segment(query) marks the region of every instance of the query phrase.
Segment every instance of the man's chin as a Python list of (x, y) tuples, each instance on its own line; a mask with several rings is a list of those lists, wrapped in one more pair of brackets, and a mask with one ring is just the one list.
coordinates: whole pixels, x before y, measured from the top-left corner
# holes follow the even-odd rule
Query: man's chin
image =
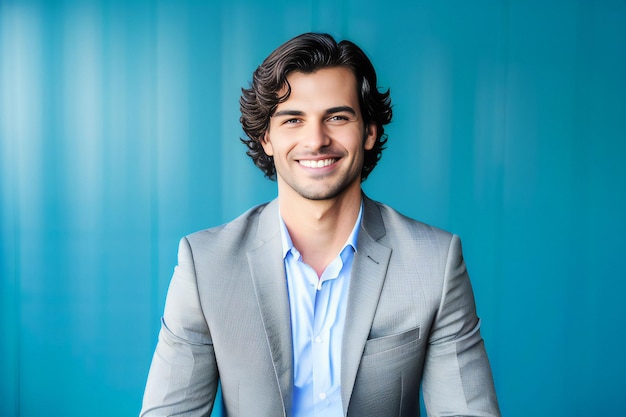
[(308, 200), (315, 201), (321, 201), (334, 200), (338, 198), (347, 193), (350, 188), (350, 185), (341, 183), (342, 184), (334, 184), (328, 187), (315, 187), (296, 189), (295, 191), (302, 197)]

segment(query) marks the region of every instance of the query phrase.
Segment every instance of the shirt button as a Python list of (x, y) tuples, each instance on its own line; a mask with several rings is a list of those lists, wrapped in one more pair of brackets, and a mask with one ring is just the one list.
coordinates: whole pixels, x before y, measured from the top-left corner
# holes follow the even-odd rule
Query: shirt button
[(319, 337), (317, 337), (314, 339), (315, 343), (322, 343), (323, 339), (322, 338), (318, 336)]
[(326, 399), (326, 394), (324, 393), (320, 393), (319, 395), (319, 399), (322, 400)]

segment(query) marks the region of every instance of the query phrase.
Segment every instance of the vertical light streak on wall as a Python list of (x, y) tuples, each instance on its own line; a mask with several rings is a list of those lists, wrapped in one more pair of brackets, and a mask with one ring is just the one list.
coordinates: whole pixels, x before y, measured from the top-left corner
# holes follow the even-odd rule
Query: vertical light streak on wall
[[(99, 316), (98, 301), (100, 296), (97, 285), (102, 255), (98, 250), (101, 233), (103, 178), (102, 164), (103, 156), (102, 88), (101, 31), (101, 20), (97, 14), (102, 12), (91, 3), (67, 6), (63, 28), (62, 48), (64, 55), (62, 66), (62, 100), (59, 104), (62, 108), (62, 135), (57, 146), (64, 147), (63, 157), (58, 160), (60, 204), (65, 213), (57, 218), (64, 223), (61, 227), (63, 239), (60, 244), (65, 245), (61, 252), (72, 266), (66, 276), (68, 288), (71, 295), (65, 324), (75, 329), (71, 334), (77, 338), (72, 343), (72, 355), (80, 360), (89, 362), (98, 337), (97, 321)], [(72, 247), (76, 238), (83, 242), (79, 248)]]
[(3, 10), (3, 48), (5, 56), (2, 60), (3, 72), (2, 100), (3, 104), (2, 134), (3, 150), (3, 159), (7, 158), (7, 167), (13, 167), (14, 171), (7, 174), (14, 180), (12, 185), (17, 191), (16, 205), (26, 230), (30, 232), (40, 230), (42, 225), (41, 206), (42, 177), (41, 166), (42, 157), (40, 144), (42, 132), (42, 97), (41, 74), (43, 66), (41, 60), (41, 17), (35, 9), (16, 7)]
[[(480, 238), (479, 256), (484, 270), (479, 271), (482, 286), (474, 289), (482, 295), (483, 299), (500, 300), (502, 288), (502, 261), (503, 257), (502, 238), (502, 205), (504, 158), (507, 96), (506, 71), (502, 56), (498, 54), (495, 58), (498, 62), (486, 62), (479, 68), (476, 83), (476, 109), (473, 136), (475, 141), (473, 158), (474, 164), (473, 198), (476, 210), (472, 233)], [(490, 307), (492, 309), (486, 315), (498, 318), (500, 304), (493, 302), (482, 307), (484, 313)], [(481, 329), (486, 340), (495, 341), (499, 339), (496, 334), (489, 334), (486, 329)], [(497, 329), (496, 323), (493, 319), (488, 329)], [(475, 226), (480, 225), (480, 230)]]
[(250, 175), (256, 174), (248, 170), (249, 166), (243, 165), (238, 157), (240, 152), (245, 152), (245, 148), (235, 139), (243, 136), (243, 132), (233, 124), (233, 120), (238, 120), (239, 98), (240, 90), (237, 85), (247, 88), (253, 70), (247, 71), (254, 67), (251, 60), (257, 53), (251, 49), (251, 43), (250, 30), (253, 18), (258, 15), (252, 15), (245, 12), (245, 6), (232, 4), (222, 8), (221, 13), (222, 30), (219, 41), (225, 46), (222, 50), (221, 69), (222, 86), (221, 91), (221, 103), (222, 111), (220, 116), (222, 137), (221, 141), (221, 198), (220, 202), (223, 222), (233, 218), (242, 202), (246, 199)]
[(180, 231), (175, 229), (175, 217), (188, 213), (185, 209), (189, 203), (187, 189), (189, 183), (187, 162), (191, 156), (189, 151), (188, 106), (189, 94), (187, 80), (189, 58), (187, 49), (186, 22), (179, 5), (171, 3), (158, 3), (156, 13), (155, 39), (156, 65), (155, 75), (156, 95), (156, 139), (153, 145), (156, 149), (156, 179), (158, 198), (159, 259), (168, 265), (158, 268), (163, 271), (167, 271), (167, 276), (161, 276), (158, 283), (157, 311), (162, 310), (163, 302), (170, 277), (173, 243), (180, 238)]
[(16, 141), (9, 138), (14, 134), (13, 113), (15, 92), (14, 73), (15, 60), (11, 59), (14, 49), (14, 26), (16, 19), (12, 10), (6, 5), (0, 4), (0, 252), (0, 315), (5, 318), (0, 322), (0, 332), (3, 336), (0, 340), (0, 369), (4, 370), (0, 375), (0, 391), (4, 397), (0, 404), (0, 415), (18, 415), (19, 381), (19, 346), (18, 331), (19, 327), (18, 278), (18, 240), (19, 236), (16, 226), (19, 221), (19, 211), (16, 206), (17, 194), (14, 162)]
[[(148, 100), (148, 104), (142, 107), (142, 129), (141, 134), (145, 136), (147, 143), (147, 153), (149, 160), (148, 176), (149, 176), (148, 186), (150, 214), (150, 220), (149, 224), (150, 230), (149, 238), (150, 244), (149, 249), (150, 253), (149, 296), (148, 308), (149, 312), (149, 335), (157, 335), (160, 328), (160, 320), (153, 320), (154, 317), (160, 317), (161, 312), (157, 310), (161, 304), (159, 297), (159, 275), (160, 255), (159, 250), (160, 246), (159, 237), (159, 194), (158, 171), (158, 150), (156, 137), (157, 133), (157, 86), (156, 61), (157, 63), (156, 49), (157, 45), (156, 36), (157, 5), (152, 1), (146, 7), (147, 24), (146, 31), (146, 56), (144, 62), (147, 68), (144, 80), (144, 86)], [(148, 338), (146, 348), (149, 353), (153, 351), (156, 338)], [(146, 358), (152, 358), (149, 354)], [(143, 394), (143, 383), (141, 386)]]
[[(141, 139), (136, 137), (128, 137), (128, 132), (132, 125), (129, 120), (132, 116), (132, 91), (129, 87), (128, 79), (131, 75), (128, 70), (129, 64), (126, 59), (132, 46), (132, 39), (126, 30), (124, 15), (113, 13), (105, 23), (106, 42), (101, 45), (103, 77), (101, 81), (105, 91), (100, 92), (104, 118), (102, 129), (104, 133), (101, 152), (103, 159), (103, 185), (102, 189), (105, 195), (105, 207), (114, 210), (129, 186), (127, 176), (141, 175), (141, 170), (137, 169), (133, 172), (129, 172), (129, 166), (136, 165), (142, 161), (129, 160), (130, 153), (128, 147), (137, 146)], [(138, 21), (136, 31), (141, 30)], [(147, 67), (137, 68), (138, 72)]]
[(100, 193), (103, 181), (101, 168), (102, 146), (102, 99), (101, 76), (102, 62), (99, 55), (101, 50), (100, 27), (100, 20), (95, 17), (96, 10), (88, 5), (68, 7), (64, 29), (63, 49), (66, 53), (63, 65), (63, 126), (66, 155), (76, 155), (66, 163), (64, 175), (68, 192), (69, 209), (82, 209), (70, 214), (70, 218), (74, 221), (79, 232), (92, 232), (100, 213), (98, 211), (101, 204)]
[[(21, 346), (22, 332), (29, 333), (31, 329), (22, 329), (21, 301), (29, 301), (39, 296), (31, 292), (23, 296), (23, 283), (22, 274), (36, 274), (41, 271), (40, 259), (43, 248), (41, 236), (42, 214), (41, 129), (42, 120), (41, 61), (41, 16), (37, 9), (15, 5), (1, 5), (0, 10), (0, 98), (0, 158), (2, 178), (1, 193), (2, 209), (0, 245), (3, 252), (0, 264), (1, 284), (0, 296), (2, 317), (0, 328), (2, 335), (0, 367), (0, 384), (6, 399), (0, 406), (0, 415), (18, 415), (20, 411), (21, 367), (22, 363)], [(28, 254), (28, 269), (23, 262), (23, 254)]]
[(168, 188), (176, 183), (180, 185), (185, 185), (184, 178), (180, 178), (181, 172), (176, 175), (171, 175), (169, 161), (172, 154), (188, 158), (188, 144), (189, 140), (188, 123), (188, 107), (189, 93), (186, 81), (189, 59), (187, 52), (186, 25), (185, 16), (176, 8), (176, 5), (160, 5), (157, 23), (157, 120), (158, 143), (160, 154), (160, 165), (164, 170), (159, 179), (163, 186)]
[[(410, 159), (409, 163), (414, 164), (416, 173), (416, 182), (425, 193), (424, 197), (436, 201), (433, 205), (437, 208), (438, 218), (447, 219), (449, 211), (450, 192), (449, 161), (451, 134), (451, 112), (452, 102), (450, 64), (447, 60), (443, 49), (443, 45), (439, 45), (435, 39), (428, 39), (423, 45), (424, 66), (420, 74), (415, 100), (420, 111), (414, 124), (415, 128), (415, 137), (420, 138), (414, 158)], [(442, 183), (447, 186), (441, 188)]]
[(16, 141), (8, 139), (12, 133), (12, 114), (9, 110), (13, 105), (12, 98), (15, 94), (13, 88), (11, 67), (13, 63), (10, 57), (13, 51), (11, 26), (14, 18), (6, 5), (0, 4), (0, 278), (0, 317), (5, 317), (0, 323), (0, 332), (3, 336), (0, 340), (0, 369), (4, 370), (0, 375), (0, 390), (4, 398), (0, 403), (0, 415), (16, 415), (19, 379), (18, 368), (19, 359), (18, 330), (19, 314), (17, 298), (18, 293), (17, 246), (18, 234), (16, 228), (19, 212), (15, 206), (17, 200), (15, 183), (14, 150)]
[[(502, 305), (497, 301), (502, 300), (503, 277), (503, 265), (504, 251), (502, 246), (503, 236), (502, 228), (504, 219), (502, 210), (504, 163), (506, 149), (508, 104), (508, 78), (509, 62), (508, 53), (510, 32), (509, 23), (510, 4), (507, 0), (501, 6), (501, 10), (493, 12), (496, 19), (496, 35), (493, 44), (493, 54), (486, 55), (480, 63), (475, 87), (476, 107), (476, 116), (474, 130), (475, 145), (474, 160), (475, 174), (473, 187), (478, 216), (473, 223), (480, 226), (482, 230), (474, 230), (473, 234), (482, 236), (480, 254), (484, 267), (482, 279), (485, 283), (481, 288), (484, 300), (497, 300), (491, 303), (483, 303), (482, 311), (486, 311), (486, 315), (492, 317), (492, 323), (481, 330), (483, 337), (496, 347), (500, 339), (497, 334), (489, 334), (487, 329), (498, 329)], [(499, 349), (493, 347), (492, 362), (498, 360)]]

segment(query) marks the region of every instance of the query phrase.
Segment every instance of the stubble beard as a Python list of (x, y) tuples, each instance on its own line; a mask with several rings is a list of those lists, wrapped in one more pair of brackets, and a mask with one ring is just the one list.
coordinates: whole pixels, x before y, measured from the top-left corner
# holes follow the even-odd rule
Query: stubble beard
[(314, 184), (310, 186), (298, 184), (296, 181), (290, 182), (284, 181), (286, 186), (290, 188), (296, 193), (305, 199), (313, 201), (321, 201), (334, 199), (340, 196), (356, 183), (360, 184), (360, 172), (351, 175), (347, 173), (341, 178), (334, 182), (324, 184), (325, 177), (332, 176), (330, 175), (324, 175), (319, 177), (320, 184)]

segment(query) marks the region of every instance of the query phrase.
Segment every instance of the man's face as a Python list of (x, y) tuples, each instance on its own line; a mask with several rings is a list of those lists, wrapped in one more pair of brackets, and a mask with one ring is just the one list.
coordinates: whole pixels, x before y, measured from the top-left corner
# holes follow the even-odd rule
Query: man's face
[(289, 99), (279, 104), (270, 120), (269, 128), (266, 133), (263, 148), (268, 155), (273, 156), (276, 170), (279, 193), (287, 197), (301, 197), (312, 200), (322, 200), (335, 198), (350, 190), (360, 190), (361, 174), (365, 150), (373, 149), (376, 139), (376, 124), (365, 126), (361, 113), (356, 88), (356, 80), (352, 71), (344, 67), (334, 67), (319, 70), (310, 74), (295, 72), (288, 75), (287, 80), (291, 88)]

